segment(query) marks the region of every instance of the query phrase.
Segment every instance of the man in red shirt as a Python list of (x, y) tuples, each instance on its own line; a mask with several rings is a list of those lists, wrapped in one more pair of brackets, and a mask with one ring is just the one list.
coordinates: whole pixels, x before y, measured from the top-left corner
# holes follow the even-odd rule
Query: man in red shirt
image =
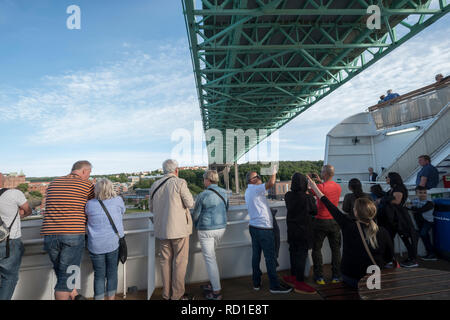
[[(322, 249), (324, 239), (328, 238), (332, 254), (332, 283), (336, 283), (340, 282), (341, 241), (341, 235), (340, 228), (330, 213), (322, 202), (318, 199), (317, 203), (318, 213), (315, 218), (313, 224), (314, 238), (312, 254), (314, 269), (314, 278), (317, 284), (324, 285), (325, 283), (323, 276), (323, 265), (321, 249)], [(341, 188), (336, 182), (332, 181), (334, 174), (334, 167), (331, 165), (324, 165), (321, 172), (322, 183), (318, 184), (319, 189), (336, 207), (338, 205), (341, 192)]]

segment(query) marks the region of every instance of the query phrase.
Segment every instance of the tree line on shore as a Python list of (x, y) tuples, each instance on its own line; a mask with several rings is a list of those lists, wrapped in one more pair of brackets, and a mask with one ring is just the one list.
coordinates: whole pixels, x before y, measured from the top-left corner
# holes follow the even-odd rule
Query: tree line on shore
[[(297, 172), (304, 174), (315, 173), (319, 173), (323, 165), (322, 159), (317, 161), (280, 161), (277, 177), (280, 181), (290, 180), (293, 174)], [(185, 179), (191, 192), (196, 195), (204, 190), (203, 179), (204, 170), (179, 170), (179, 177)], [(246, 187), (246, 182), (245, 177), (248, 171), (253, 171), (260, 172), (262, 167), (269, 167), (269, 164), (258, 163), (254, 164), (246, 163), (238, 165), (238, 170), (239, 188), (242, 192)], [(130, 174), (124, 173), (117, 174), (92, 176), (94, 178), (106, 177), (113, 182), (119, 182), (123, 183), (128, 182), (128, 178)], [(151, 185), (158, 179), (141, 179), (133, 185), (133, 189), (146, 189), (151, 187)], [(230, 182), (230, 187), (234, 193), (235, 191), (235, 183), (234, 170), (232, 167), (229, 174)], [(45, 177), (43, 178), (30, 178), (29, 181), (52, 181), (55, 177)], [(224, 188), (225, 186), (223, 175), (221, 175), (219, 185)], [(267, 176), (261, 176), (264, 182), (270, 178)], [(155, 171), (150, 174), (156, 174), (160, 172)]]

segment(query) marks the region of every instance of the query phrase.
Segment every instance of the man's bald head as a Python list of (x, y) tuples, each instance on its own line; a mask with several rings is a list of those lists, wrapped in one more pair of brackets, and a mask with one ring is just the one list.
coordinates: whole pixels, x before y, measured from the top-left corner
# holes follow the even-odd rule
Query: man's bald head
[(322, 169), (321, 174), (322, 179), (326, 181), (331, 180), (335, 173), (335, 171), (334, 166), (327, 164), (328, 165), (324, 165)]

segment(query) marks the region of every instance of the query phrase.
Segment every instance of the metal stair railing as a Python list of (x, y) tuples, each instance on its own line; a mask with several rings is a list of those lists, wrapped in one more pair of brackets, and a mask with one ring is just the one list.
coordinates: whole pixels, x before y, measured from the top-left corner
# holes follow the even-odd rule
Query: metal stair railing
[(431, 156), (438, 150), (450, 142), (450, 103), (447, 103), (436, 116), (435, 120), (426, 127), (424, 131), (405, 148), (405, 149), (381, 175), (380, 178), (385, 178), (389, 172), (396, 172), (400, 174), (405, 182), (418, 167), (418, 163), (417, 160), (418, 156), (427, 154)]

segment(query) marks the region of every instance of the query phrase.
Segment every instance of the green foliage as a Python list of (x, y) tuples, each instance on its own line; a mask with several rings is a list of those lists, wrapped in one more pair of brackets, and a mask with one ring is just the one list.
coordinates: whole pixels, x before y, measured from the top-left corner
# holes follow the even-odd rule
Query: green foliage
[[(280, 181), (290, 180), (293, 174), (297, 172), (304, 174), (315, 173), (319, 174), (323, 165), (323, 161), (319, 160), (320, 161), (280, 161), (277, 177)], [(204, 170), (180, 170), (179, 177), (185, 179), (191, 192), (195, 195), (204, 190), (203, 179)], [(246, 182), (245, 177), (248, 171), (252, 171), (261, 172), (261, 168), (268, 167), (268, 165), (259, 163), (253, 164), (246, 163), (239, 165), (239, 185), (242, 192), (246, 187)], [(230, 173), (230, 186), (235, 193), (234, 171), (233, 167)], [(225, 187), (223, 176), (221, 176), (219, 186)], [(269, 176), (262, 176), (263, 181), (266, 182), (269, 178)]]
[(124, 183), (128, 182), (128, 175), (124, 174), (126, 173), (122, 173), (118, 175), (118, 176), (120, 177), (116, 177), (117, 175), (114, 175), (106, 176), (110, 181), (115, 182)]
[(27, 177), (26, 180), (32, 182), (49, 182), (53, 181), (56, 177)]
[(150, 188), (155, 181), (156, 180), (150, 179), (140, 179), (133, 187), (133, 189), (146, 189)]
[[(317, 161), (280, 161), (277, 177), (280, 181), (290, 180), (293, 174), (297, 172), (304, 174), (315, 173), (319, 174), (323, 165), (323, 160)], [(204, 190), (203, 179), (204, 170), (179, 170), (179, 177), (186, 180), (189, 188), (192, 194), (196, 195)], [(260, 173), (262, 167), (268, 167), (268, 165), (259, 163), (255, 164), (246, 163), (239, 165), (239, 173), (238, 171), (240, 191), (243, 192), (247, 185), (245, 178), (248, 171), (255, 171)], [(156, 180), (151, 179), (140, 179), (133, 187), (133, 189), (149, 189)], [(119, 182), (123, 183), (128, 181), (128, 175), (125, 173), (121, 173), (116, 178), (117, 174), (106, 176), (93, 176), (96, 177), (105, 177), (109, 179), (113, 182)], [(230, 186), (235, 193), (234, 171), (233, 167), (230, 173)], [(50, 181), (54, 180), (54, 177), (47, 177), (43, 178), (29, 178), (28, 181)], [(226, 187), (222, 175), (220, 178), (219, 186)], [(161, 173), (155, 170), (150, 173), (153, 176)], [(269, 176), (262, 176), (263, 181), (266, 182), (269, 178)], [(25, 183), (22, 188), (28, 187)], [(25, 192), (28, 190), (24, 188)]]
[[(281, 181), (291, 180), (293, 174), (297, 172), (304, 174), (315, 173), (319, 174), (323, 165), (323, 160), (317, 161), (280, 161), (277, 175), (277, 179)], [(247, 184), (246, 181), (246, 176), (247, 172), (254, 171), (258, 172), (259, 175), (262, 167), (263, 168), (269, 167), (269, 165), (260, 163), (256, 164), (251, 164), (248, 163), (239, 165), (239, 169), (238, 173), (239, 177), (239, 186), (241, 191), (245, 189)], [(235, 184), (234, 173), (233, 168), (230, 172), (230, 186), (235, 193)], [(269, 176), (262, 176), (263, 183), (269, 179)], [(221, 177), (221, 178), (223, 182), (223, 177)]]
[(32, 191), (28, 193), (30, 194), (30, 196), (38, 198), (41, 198), (42, 200), (43, 196), (42, 193), (38, 191)]
[(24, 183), (22, 184), (20, 184), (15, 188), (23, 192), (24, 193), (28, 191), (28, 184)]
[(195, 195), (199, 194), (200, 193), (204, 190), (204, 187), (201, 187), (195, 184), (189, 184), (188, 182), (188, 187), (192, 194)]
[(148, 199), (143, 199), (145, 200), (141, 200), (137, 205), (136, 203), (135, 207), (141, 210), (148, 210), (149, 208), (149, 206)]

